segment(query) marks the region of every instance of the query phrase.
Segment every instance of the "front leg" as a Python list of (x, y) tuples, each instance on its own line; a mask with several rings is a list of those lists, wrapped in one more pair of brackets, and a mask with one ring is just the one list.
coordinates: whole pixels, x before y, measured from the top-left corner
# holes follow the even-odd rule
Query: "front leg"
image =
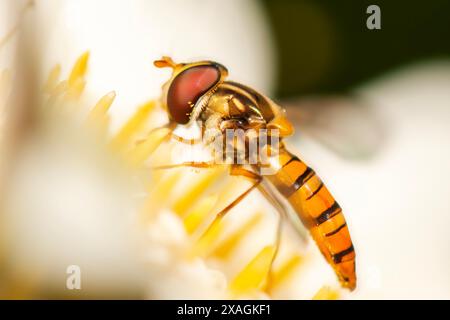
[(185, 163), (166, 165), (153, 167), (150, 169), (155, 170), (163, 170), (179, 168), (183, 167), (198, 168), (204, 168), (202, 169), (209, 168), (213, 168), (218, 166), (220, 165), (213, 162), (183, 162)]
[(226, 214), (243, 200), (254, 190), (262, 183), (263, 178), (259, 175), (251, 171), (245, 169), (240, 166), (230, 166), (230, 176), (243, 176), (253, 181), (253, 184), (244, 192), (240, 195), (222, 210), (216, 214), (216, 218), (215, 219), (206, 232), (215, 224), (225, 216)]
[[(189, 145), (197, 145), (202, 143), (203, 142), (202, 138), (194, 139), (187, 139), (177, 135), (173, 133), (177, 125), (173, 123), (169, 123), (165, 125), (157, 128), (155, 128), (150, 131), (150, 135), (154, 132), (163, 129), (168, 129), (170, 130), (165, 139), (167, 142), (171, 139), (173, 139), (181, 143)], [(142, 141), (138, 141), (138, 145), (141, 142), (146, 141), (144, 140)]]

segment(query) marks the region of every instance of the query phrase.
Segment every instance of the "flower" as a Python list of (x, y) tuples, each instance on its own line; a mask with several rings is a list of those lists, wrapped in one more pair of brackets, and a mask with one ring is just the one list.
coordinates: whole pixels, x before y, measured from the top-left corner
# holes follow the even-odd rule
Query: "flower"
[[(166, 164), (174, 160), (170, 155), (184, 153), (182, 146), (167, 140), (168, 128), (158, 128), (168, 117), (157, 99), (141, 104), (116, 130), (124, 115), (111, 111), (113, 105), (135, 103), (148, 95), (144, 89), (150, 82), (152, 87), (159, 86), (159, 81), (138, 77), (130, 87), (129, 74), (119, 67), (105, 71), (105, 48), (97, 38), (106, 34), (97, 29), (86, 30), (75, 27), (78, 10), (89, 15), (95, 11), (85, 3), (72, 8), (69, 2), (56, 5), (51, 1), (40, 1), (31, 13), (43, 35), (37, 56), (43, 59), (28, 59), (33, 70), (21, 68), (21, 58), (32, 56), (23, 49), (30, 39), (25, 36), (15, 39), (16, 34), (31, 2), (25, 2), (17, 21), (1, 43), (7, 45), (13, 38), (19, 52), (18, 64), (0, 73), (0, 122), (18, 123), (13, 135), (9, 128), (0, 126), (0, 135), (6, 132), (8, 138), (0, 141), (1, 151), (8, 155), (0, 165), (1, 172), (6, 174), (0, 187), (6, 191), (0, 207), (1, 234), (0, 253), (9, 263), (0, 271), (1, 295), (8, 298), (33, 298), (52, 297), (65, 298), (128, 297), (169, 299), (178, 298), (222, 299), (231, 298), (335, 298), (339, 297), (336, 281), (313, 245), (309, 246), (286, 226), (282, 245), (271, 268), (277, 250), (274, 245), (277, 214), (269, 202), (255, 191), (223, 219), (214, 220), (215, 214), (249, 186), (246, 180), (229, 176), (226, 167), (196, 170), (183, 168), (164, 171), (151, 169), (158, 163)], [(224, 58), (246, 77), (252, 73), (257, 87), (269, 88), (271, 68), (257, 69), (240, 55), (238, 60)], [(88, 85), (86, 76), (90, 58), (89, 51), (79, 56), (71, 70), (64, 76), (64, 64), (47, 69), (57, 56), (67, 63), (68, 58), (86, 44), (93, 45), (96, 56), (89, 79), (92, 86)], [(79, 266), (83, 279), (80, 292), (68, 290), (64, 285), (71, 265)], [(104, 95), (92, 106), (92, 96), (106, 85), (119, 86), (119, 94), (113, 91)], [(61, 19), (41, 21), (42, 13), (49, 8), (55, 9)], [(54, 46), (56, 38), (59, 43), (70, 38), (70, 53), (58, 51), (62, 45)], [(23, 111), (30, 123), (5, 110), (12, 106)], [(259, 56), (268, 61), (271, 54), (262, 41), (255, 48), (266, 53)], [(47, 78), (43, 87), (39, 83), (39, 69), (43, 69)], [(314, 274), (319, 260), (328, 272)], [(14, 82), (10, 74), (22, 76), (27, 82)], [(139, 52), (135, 42), (127, 42), (133, 52)], [(119, 5), (108, 1), (109, 12)], [(128, 40), (124, 36), (114, 38), (114, 42)], [(251, 48), (254, 37), (249, 37), (248, 44)], [(21, 92), (26, 101), (17, 99)], [(62, 30), (65, 37), (55, 35)]]
[[(168, 128), (154, 129), (154, 123), (165, 113), (157, 99), (141, 105), (118, 131), (111, 136), (108, 129), (110, 118), (108, 111), (113, 104), (116, 95), (113, 91), (102, 97), (94, 107), (84, 110), (82, 100), (86, 86), (89, 52), (80, 56), (66, 79), (60, 80), (62, 69), (59, 65), (53, 68), (44, 87), (44, 99), (33, 134), (25, 142), (7, 186), (10, 191), (3, 207), (2, 224), (10, 227), (3, 242), (15, 272), (6, 271), (10, 286), (7, 297), (71, 296), (66, 290), (56, 289), (61, 278), (51, 276), (70, 261), (98, 278), (89, 280), (86, 295), (91, 296), (138, 296), (144, 298), (180, 299), (205, 298), (291, 298), (292, 281), (300, 277), (315, 258), (305, 243), (286, 232), (279, 255), (270, 269), (276, 250), (274, 242), (277, 215), (266, 200), (256, 193), (252, 194), (225, 217), (211, 224), (215, 214), (248, 186), (245, 180), (228, 176), (225, 167), (197, 170), (181, 168), (165, 172), (151, 169), (154, 164), (170, 161), (171, 150), (178, 147), (175, 142), (167, 141)], [(312, 285), (303, 297), (338, 298), (338, 290)], [(17, 286), (24, 281), (27, 289), (17, 290)], [(111, 284), (111, 276), (119, 284)], [(34, 266), (33, 270), (26, 270), (29, 265)], [(316, 283), (325, 283), (318, 277)]]

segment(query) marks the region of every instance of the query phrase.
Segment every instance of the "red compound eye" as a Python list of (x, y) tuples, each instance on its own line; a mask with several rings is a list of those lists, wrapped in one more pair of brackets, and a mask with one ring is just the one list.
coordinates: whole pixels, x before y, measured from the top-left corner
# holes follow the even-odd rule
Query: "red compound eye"
[(180, 124), (188, 124), (194, 106), (200, 97), (201, 97), (217, 84), (220, 79), (220, 72), (215, 66), (205, 65), (190, 68), (184, 71), (174, 79), (169, 89), (167, 99), (168, 112), (174, 121)]

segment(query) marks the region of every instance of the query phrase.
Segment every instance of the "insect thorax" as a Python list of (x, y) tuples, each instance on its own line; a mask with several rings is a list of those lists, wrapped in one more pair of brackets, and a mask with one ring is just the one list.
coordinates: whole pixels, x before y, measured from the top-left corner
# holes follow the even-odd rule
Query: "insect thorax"
[(260, 161), (261, 152), (265, 152), (266, 146), (274, 144), (278, 146), (279, 140), (277, 136), (276, 143), (267, 131), (267, 124), (274, 118), (275, 110), (272, 109), (278, 106), (272, 106), (271, 101), (249, 88), (242, 85), (230, 82), (225, 82), (219, 86), (215, 92), (209, 97), (208, 101), (200, 114), (199, 120), (201, 121), (207, 144), (212, 145), (212, 149), (219, 154), (219, 158), (225, 158), (235, 164), (244, 162), (254, 164)]

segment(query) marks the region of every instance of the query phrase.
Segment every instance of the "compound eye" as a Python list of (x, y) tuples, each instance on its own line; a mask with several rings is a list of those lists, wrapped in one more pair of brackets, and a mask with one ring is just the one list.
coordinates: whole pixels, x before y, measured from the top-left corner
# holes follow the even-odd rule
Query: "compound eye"
[(189, 122), (193, 107), (201, 97), (217, 84), (220, 79), (220, 71), (214, 66), (206, 65), (189, 68), (181, 73), (173, 80), (168, 92), (167, 103), (168, 111), (172, 119), (179, 124), (186, 124)]

